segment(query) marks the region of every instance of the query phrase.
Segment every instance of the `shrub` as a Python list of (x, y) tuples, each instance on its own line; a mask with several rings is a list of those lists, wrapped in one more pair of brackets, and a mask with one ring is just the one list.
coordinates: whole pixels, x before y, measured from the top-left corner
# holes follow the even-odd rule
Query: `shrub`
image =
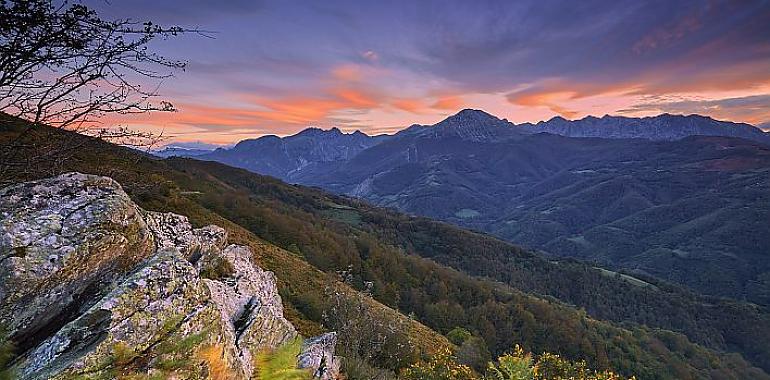
[[(610, 371), (598, 372), (587, 368), (585, 362), (571, 362), (553, 354), (545, 353), (536, 358), (530, 353), (525, 352), (522, 348), (517, 345), (512, 353), (500, 356), (495, 362), (488, 363), (486, 374), (481, 379), (486, 380), (555, 380), (559, 379), (582, 380), (624, 380), (625, 378)], [(420, 362), (403, 371), (403, 379), (408, 380), (470, 380), (479, 379), (470, 367), (458, 363), (458, 358), (452, 355), (451, 351), (445, 350), (436, 355), (426, 362)]]
[(536, 371), (536, 367), (533, 363), (532, 355), (528, 353), (524, 353), (522, 349), (517, 344), (513, 354), (507, 354), (498, 358), (497, 363), (489, 363), (486, 379), (491, 380), (534, 380)]
[(407, 369), (403, 371), (403, 378), (407, 380), (467, 380), (476, 378), (471, 368), (465, 365), (457, 364), (456, 360), (449, 349), (444, 349), (431, 358), (431, 360), (414, 364)]
[(455, 327), (446, 335), (449, 340), (454, 344), (458, 346), (462, 345), (465, 341), (471, 338), (472, 334), (467, 330), (461, 327)]
[(497, 363), (489, 363), (486, 378), (488, 380), (546, 380), (561, 379), (584, 380), (622, 380), (626, 378), (609, 371), (600, 372), (589, 369), (584, 361), (571, 362), (553, 354), (545, 353), (534, 359), (530, 353), (525, 353), (522, 348), (517, 345), (512, 354), (506, 354), (498, 358)]
[(235, 270), (231, 262), (222, 256), (212, 255), (203, 262), (200, 272), (200, 277), (215, 280), (219, 280), (231, 276)]
[(344, 357), (356, 357), (366, 361), (373, 366), (383, 368), (383, 372), (396, 371), (406, 367), (416, 359), (414, 347), (408, 335), (409, 327), (407, 320), (394, 318), (395, 313), (387, 309), (373, 307), (374, 301), (367, 295), (359, 293), (345, 293), (330, 288), (327, 292), (330, 303), (323, 316), (324, 326), (331, 330), (337, 331), (340, 341), (338, 346), (340, 355)]

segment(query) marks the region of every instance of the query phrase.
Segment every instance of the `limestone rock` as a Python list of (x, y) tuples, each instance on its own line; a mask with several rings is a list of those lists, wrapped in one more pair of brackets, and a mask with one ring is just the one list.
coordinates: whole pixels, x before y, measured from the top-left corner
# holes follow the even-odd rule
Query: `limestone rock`
[(157, 249), (175, 247), (193, 262), (200, 258), (204, 253), (208, 252), (221, 250), (225, 245), (227, 238), (226, 232), (223, 228), (212, 225), (197, 229), (193, 229), (187, 218), (181, 215), (171, 213), (149, 212), (144, 212), (148, 227), (156, 238), (155, 243)]
[(303, 344), (301, 352), (298, 358), (298, 368), (308, 368), (312, 370), (314, 377), (324, 380), (333, 380), (339, 378), (340, 364), (340, 359), (334, 355), (337, 338), (336, 333), (331, 332), (315, 338), (306, 340)]
[(0, 325), (11, 331), (11, 339), (17, 342), (20, 350), (28, 349), (42, 341), (49, 331), (56, 330), (92, 305), (119, 278), (152, 253), (152, 240), (145, 223), (135, 205), (116, 182), (109, 178), (70, 173), (51, 179), (20, 184), (0, 190)]
[[(283, 317), (283, 307), (278, 291), (274, 274), (260, 269), (251, 263), (252, 253), (247, 247), (230, 245), (221, 253), (221, 257), (231, 264), (233, 272), (222, 281), (209, 279), (203, 280), (209, 291), (212, 303), (216, 305), (222, 320), (234, 334), (234, 344), (237, 348), (238, 358), (243, 367), (251, 371), (252, 354), (262, 350), (276, 347), (297, 337), (297, 332), (290, 322)], [(206, 260), (201, 260), (204, 266)]]
[[(200, 379), (209, 377), (208, 371), (225, 371), (230, 379), (250, 379), (253, 374), (253, 355), (258, 351), (277, 347), (295, 338), (297, 331), (285, 317), (274, 274), (253, 265), (251, 251), (246, 247), (226, 244), (226, 231), (216, 225), (194, 229), (187, 219), (179, 215), (144, 211), (134, 204), (117, 183), (109, 178), (71, 173), (49, 179), (11, 186), (0, 191), (0, 321), (9, 331), (18, 348), (14, 366), (21, 379), (114, 378), (139, 374), (182, 379)], [(298, 367), (311, 369), (321, 379), (338, 378), (339, 361), (334, 356), (335, 334), (327, 334), (307, 341), (298, 360)]]

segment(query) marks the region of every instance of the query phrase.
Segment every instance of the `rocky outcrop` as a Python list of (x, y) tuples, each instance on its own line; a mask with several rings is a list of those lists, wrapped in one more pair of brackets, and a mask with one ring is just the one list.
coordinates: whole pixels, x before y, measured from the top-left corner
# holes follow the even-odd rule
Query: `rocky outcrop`
[(339, 359), (333, 355), (337, 340), (336, 333), (331, 332), (306, 341), (303, 345), (301, 354), (299, 355), (298, 366), (301, 368), (310, 368), (314, 370), (313, 375), (322, 380), (334, 380), (339, 372)]
[[(109, 178), (72, 173), (54, 178), (11, 186), (0, 191), (0, 323), (16, 346), (15, 373), (23, 379), (113, 378), (135, 374), (182, 379), (213, 378), (249, 379), (255, 375), (254, 356), (295, 339), (298, 332), (284, 316), (275, 276), (253, 264), (251, 251), (246, 246), (226, 245), (227, 231), (214, 225), (195, 229), (184, 216), (144, 211), (134, 204), (117, 183)], [(298, 359), (298, 367), (307, 368), (323, 380), (338, 377), (339, 360), (334, 356), (335, 334), (307, 340)]]

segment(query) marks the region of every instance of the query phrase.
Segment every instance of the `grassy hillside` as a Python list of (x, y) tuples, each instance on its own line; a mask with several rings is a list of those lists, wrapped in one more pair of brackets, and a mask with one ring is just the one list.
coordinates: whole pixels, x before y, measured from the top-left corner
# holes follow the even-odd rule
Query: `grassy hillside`
[[(306, 333), (317, 331), (330, 304), (329, 288), (345, 290), (355, 297), (354, 291), (334, 280), (343, 270), (345, 281), (359, 291), (371, 288), (374, 299), (408, 314), (432, 330), (372, 302), (381, 317), (405, 320), (417, 348), (439, 347), (447, 342), (433, 331), (444, 333), (459, 325), (482, 337), (494, 355), (510, 349), (517, 343), (534, 352), (557, 352), (571, 359), (584, 359), (597, 369), (613, 367), (624, 374), (635, 374), (640, 378), (768, 378), (766, 374), (743, 360), (738, 354), (719, 354), (720, 344), (731, 350), (715, 330), (701, 332), (715, 334), (714, 342), (692, 343), (686, 336), (656, 328), (602, 321), (563, 301), (570, 298), (548, 295), (557, 289), (591, 299), (619, 299), (610, 304), (628, 303), (653, 314), (670, 313), (659, 305), (646, 305), (644, 299), (658, 293), (679, 295), (684, 293), (645, 287), (576, 263), (555, 264), (503, 242), (442, 224), (377, 209), (307, 188), (287, 185), (278, 181), (218, 164), (184, 160), (159, 161), (129, 150), (97, 142), (88, 142), (57, 170), (72, 170), (114, 176), (142, 207), (153, 210), (167, 210), (189, 215), (196, 224), (217, 223), (231, 230), (231, 240), (253, 246), (261, 265), (277, 274), (291, 317)], [(435, 262), (443, 262), (463, 270), (463, 260), (487, 261), (487, 267), (510, 276), (506, 283), (477, 278)], [(675, 315), (688, 315), (692, 302), (683, 296), (670, 302)], [(382, 366), (390, 365), (385, 358), (374, 358)], [(688, 323), (694, 323), (703, 316), (691, 316)], [(490, 277), (495, 273), (475, 273)], [(26, 173), (31, 176), (51, 173)]]

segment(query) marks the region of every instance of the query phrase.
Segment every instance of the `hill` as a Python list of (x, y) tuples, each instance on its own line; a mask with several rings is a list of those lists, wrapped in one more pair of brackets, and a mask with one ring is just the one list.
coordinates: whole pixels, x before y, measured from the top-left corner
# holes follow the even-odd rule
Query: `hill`
[[(554, 262), (491, 237), (464, 231), (448, 225), (387, 211), (311, 189), (283, 184), (279, 181), (214, 163), (182, 159), (161, 161), (103, 143), (89, 141), (89, 149), (81, 149), (65, 169), (94, 173), (111, 173), (123, 183), (128, 193), (145, 209), (164, 211), (184, 211), (196, 225), (216, 223), (231, 231), (231, 240), (251, 246), (260, 265), (276, 273), (289, 317), (301, 330), (317, 327), (328, 302), (322, 290), (329, 285), (329, 276), (311, 269), (310, 265), (329, 274), (344, 270), (351, 285), (363, 291), (370, 283), (374, 298), (416, 318), (439, 333), (447, 333), (456, 326), (465, 327), (482, 337), (491, 351), (498, 354), (519, 343), (536, 352), (559, 352), (571, 359), (585, 359), (596, 368), (612, 368), (644, 378), (699, 378), (716, 377), (761, 378), (767, 375), (733, 355), (721, 355), (722, 351), (740, 351), (761, 367), (767, 360), (762, 335), (767, 333), (767, 316), (758, 309), (746, 305), (702, 298), (656, 281), (647, 286), (570, 261)], [(601, 308), (632, 314), (633, 309), (650, 319), (649, 328), (633, 322), (609, 322), (595, 315)], [(508, 275), (507, 284), (472, 276), (436, 263), (438, 260), (459, 269), (480, 268), (476, 274), (492, 277)], [(670, 316), (674, 328), (690, 337), (666, 331), (662, 321), (654, 322), (652, 316)], [(414, 327), (426, 347), (437, 340), (431, 332)], [(582, 298), (594, 300), (595, 308), (590, 315), (578, 310)], [(668, 303), (664, 305), (645, 301), (658, 298)]]
[[(361, 320), (354, 328), (348, 327), (349, 334), (340, 335), (337, 353), (346, 356), (343, 366), (351, 366), (359, 371), (360, 379), (365, 379), (369, 376), (381, 376), (451, 345), (445, 337), (411, 318), (392, 309), (351, 287), (335, 272), (323, 273), (292, 253), (262, 239), (253, 233), (194, 202), (195, 194), (181, 189), (173, 183), (171, 169), (162, 162), (140, 152), (71, 133), (49, 128), (34, 128), (23, 141), (30, 150), (20, 149), (14, 152), (22, 157), (38, 153), (37, 147), (73, 153), (65, 165), (42, 165), (20, 168), (13, 173), (3, 172), (3, 179), (12, 183), (50, 176), (70, 171), (112, 176), (118, 179), (123, 188), (140, 207), (157, 212), (173, 212), (185, 215), (196, 228), (214, 224), (227, 230), (227, 243), (247, 247), (253, 254), (253, 261), (260, 267), (275, 273), (279, 292), (283, 300), (285, 316), (302, 336), (318, 335), (331, 328), (342, 331), (341, 318)], [(0, 115), (0, 146), (15, 138), (28, 127), (26, 122)], [(7, 346), (0, 344), (0, 353), (7, 355)], [(387, 332), (385, 339), (375, 340), (370, 334), (383, 338)], [(354, 310), (341, 310), (337, 304)], [(26, 353), (14, 350), (15, 356)], [(16, 337), (21, 341), (29, 340), (24, 337)], [(362, 342), (361, 337), (373, 338)], [(7, 338), (4, 331), (0, 340)], [(5, 364), (5, 355), (0, 364)]]

